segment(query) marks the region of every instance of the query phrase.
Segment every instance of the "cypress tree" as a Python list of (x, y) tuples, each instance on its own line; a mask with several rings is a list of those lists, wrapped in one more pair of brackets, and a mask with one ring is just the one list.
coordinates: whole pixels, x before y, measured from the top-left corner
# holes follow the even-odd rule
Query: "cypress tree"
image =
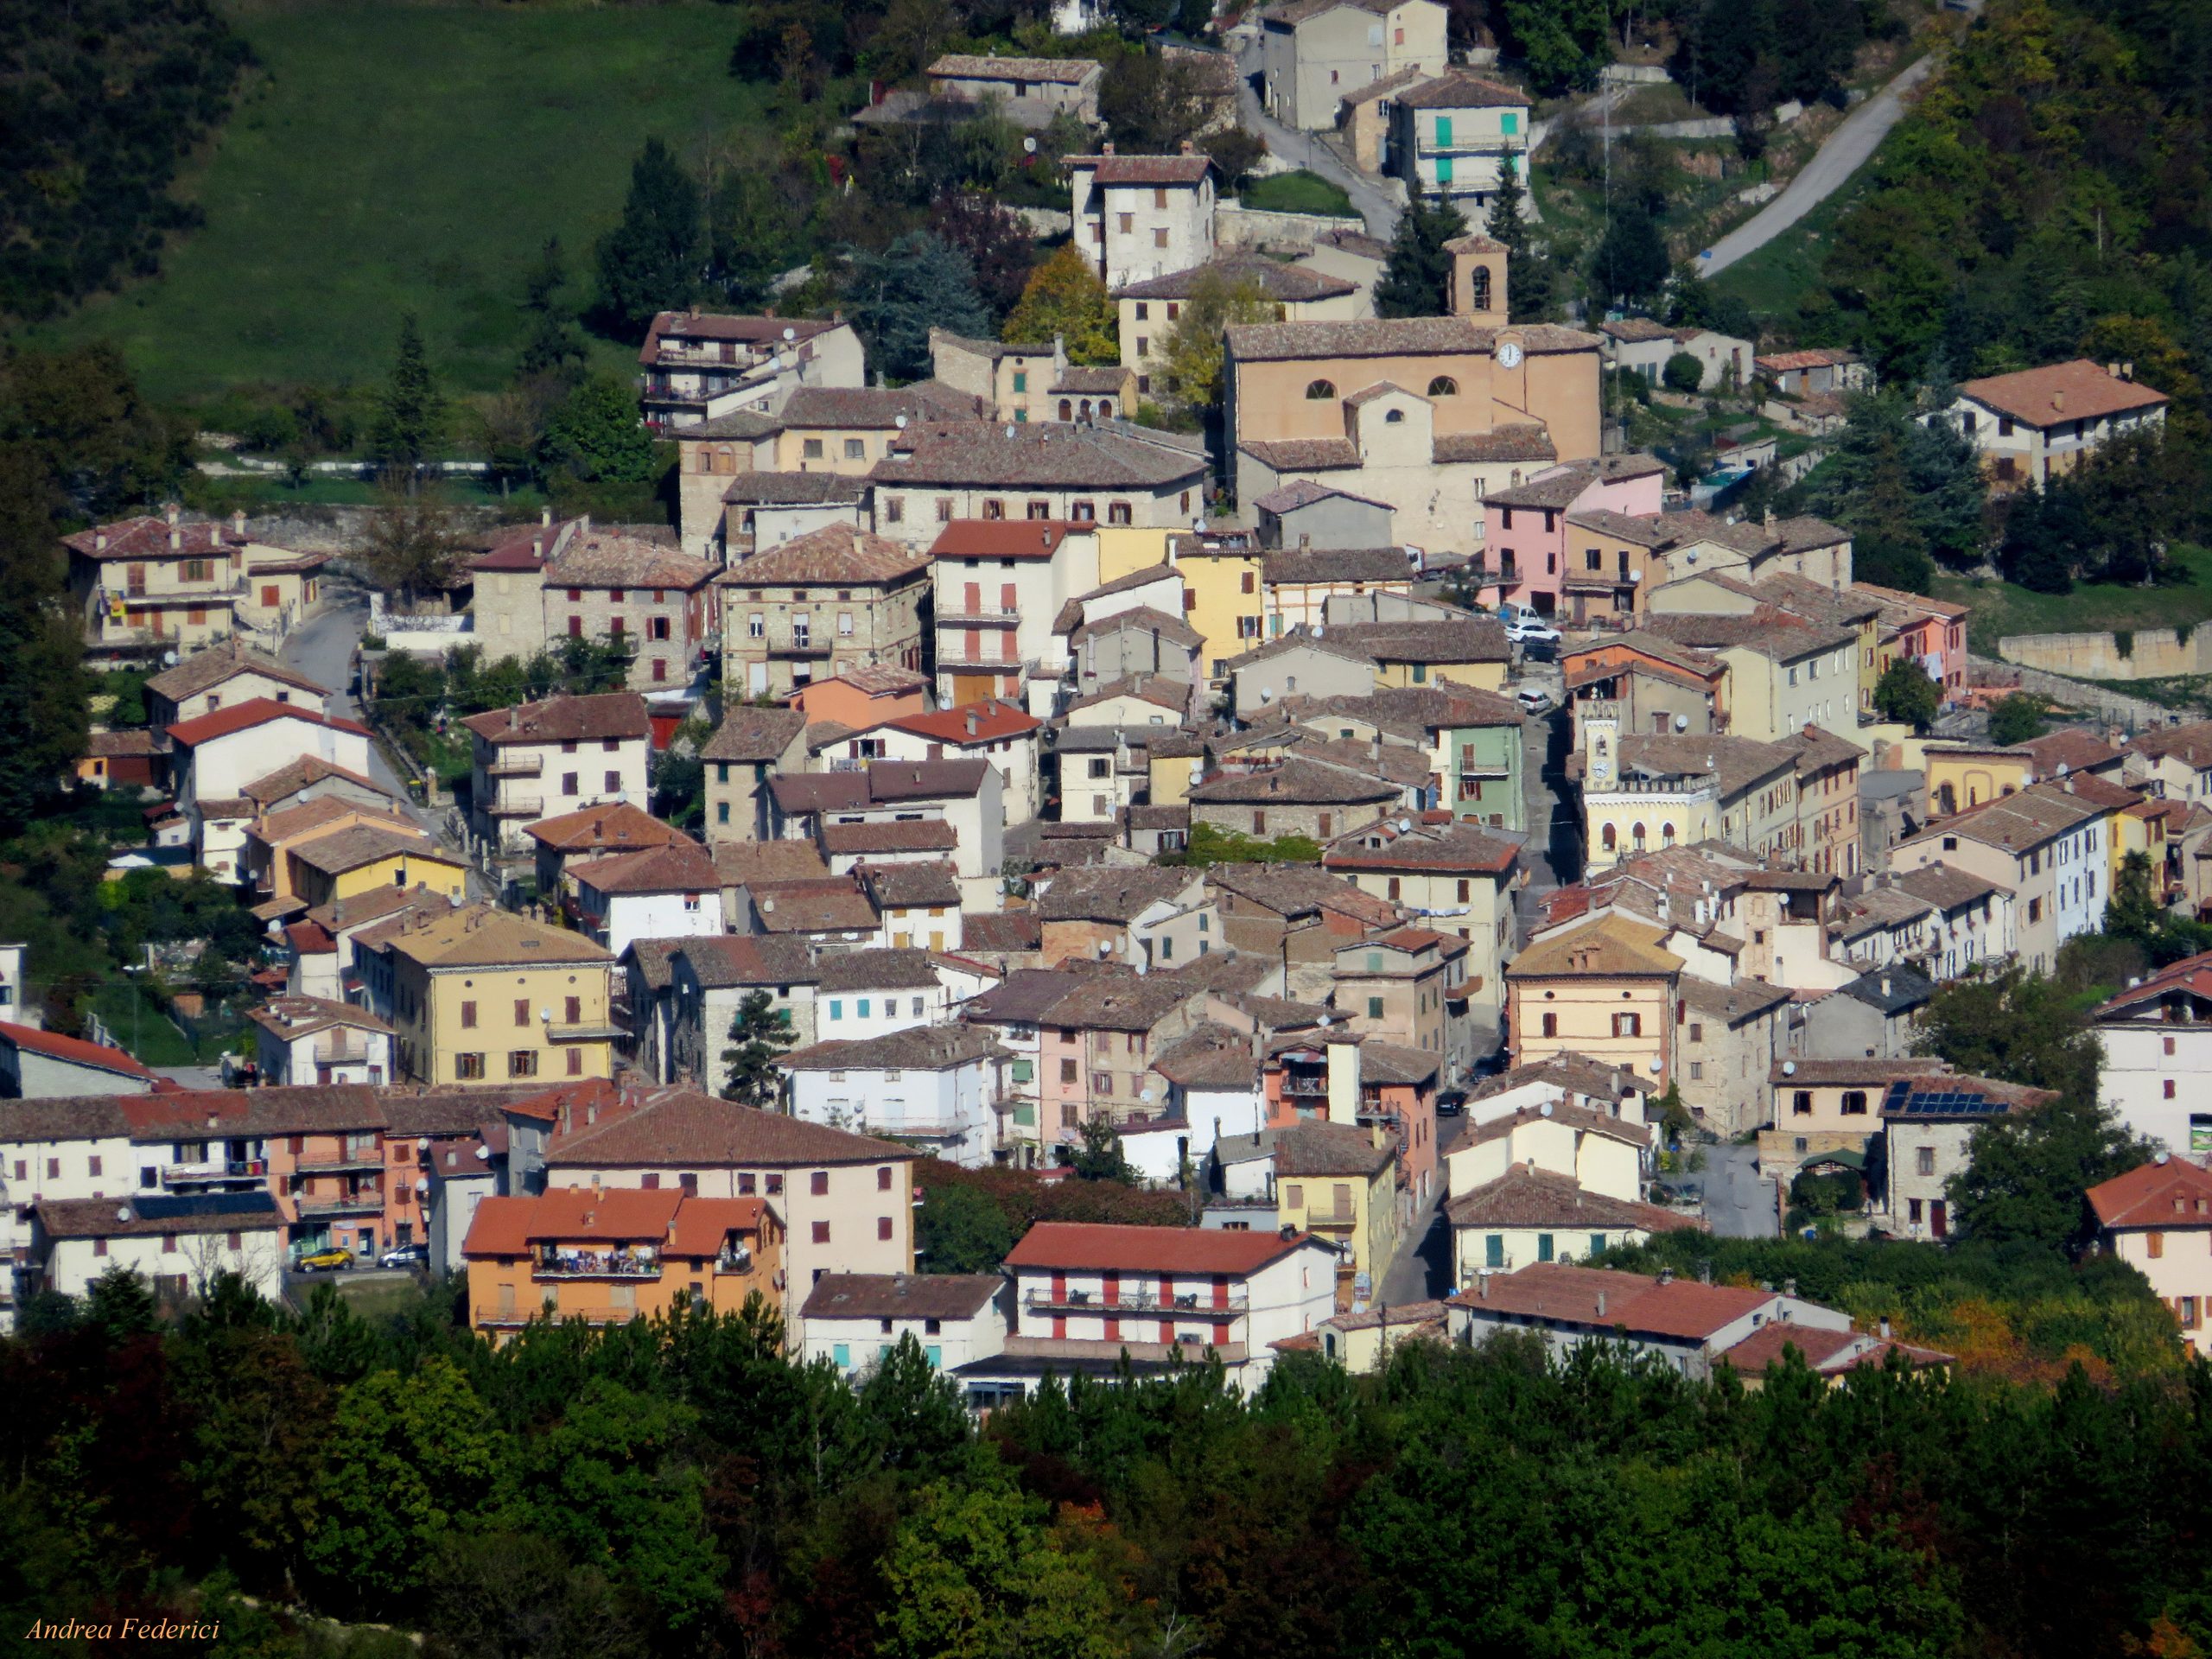
[(445, 435), (448, 416), (444, 399), (439, 391), (416, 318), (410, 314), (403, 318), (391, 372), (380, 401), (372, 432), (372, 447), (375, 458), (387, 467), (405, 470), (411, 477), (432, 454)]
[(597, 251), (599, 284), (596, 308), (609, 328), (639, 338), (657, 311), (687, 306), (697, 297), (706, 256), (702, 195), (699, 187), (659, 139), (649, 139), (633, 166), (631, 187), (620, 223), (600, 242)]

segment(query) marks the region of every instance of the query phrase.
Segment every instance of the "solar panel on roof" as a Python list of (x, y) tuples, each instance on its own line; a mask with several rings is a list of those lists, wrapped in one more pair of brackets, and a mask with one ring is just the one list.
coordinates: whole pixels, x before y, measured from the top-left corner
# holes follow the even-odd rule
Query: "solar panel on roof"
[(135, 1198), (137, 1214), (147, 1220), (163, 1220), (216, 1214), (274, 1214), (277, 1208), (270, 1193), (260, 1192), (176, 1195), (143, 1195)]

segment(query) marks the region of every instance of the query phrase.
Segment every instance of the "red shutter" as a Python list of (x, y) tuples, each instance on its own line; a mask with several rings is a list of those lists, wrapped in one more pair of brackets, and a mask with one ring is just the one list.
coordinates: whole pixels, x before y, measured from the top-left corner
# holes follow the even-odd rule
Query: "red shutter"
[(1109, 1306), (1119, 1305), (1120, 1277), (1118, 1273), (1109, 1272), (1103, 1275), (1103, 1301)]
[(1065, 1303), (1066, 1300), (1066, 1279), (1064, 1271), (1054, 1271), (1052, 1280), (1051, 1298), (1052, 1302), (1057, 1305)]
[(1226, 1276), (1216, 1275), (1213, 1280), (1213, 1306), (1217, 1309), (1229, 1307), (1230, 1288)]

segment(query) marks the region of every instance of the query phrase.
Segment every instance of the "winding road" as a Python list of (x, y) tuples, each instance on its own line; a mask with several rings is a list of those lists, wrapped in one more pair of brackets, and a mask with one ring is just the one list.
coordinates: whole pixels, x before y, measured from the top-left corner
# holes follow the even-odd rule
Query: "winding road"
[(1910, 65), (1845, 118), (1798, 175), (1764, 208), (1701, 252), (1698, 264), (1700, 277), (1708, 278), (1743, 259), (1790, 228), (1841, 187), (1870, 157), (1905, 111), (1904, 97), (1931, 73), (1938, 56), (1933, 51)]
[(1246, 128), (1265, 139), (1270, 155), (1312, 171), (1344, 188), (1364, 223), (1369, 234), (1386, 243), (1392, 239), (1402, 209), (1397, 202), (1370, 180), (1361, 175), (1314, 135), (1292, 129), (1267, 113), (1253, 85), (1262, 71), (1261, 49), (1255, 38), (1236, 48), (1238, 105)]

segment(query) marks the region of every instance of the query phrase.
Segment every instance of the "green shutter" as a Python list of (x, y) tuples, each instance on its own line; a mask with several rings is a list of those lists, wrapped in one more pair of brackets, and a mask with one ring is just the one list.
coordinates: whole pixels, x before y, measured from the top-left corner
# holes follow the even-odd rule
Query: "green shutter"
[(850, 1369), (849, 1348), (848, 1344), (837, 1344), (833, 1346), (833, 1362), (839, 1369)]
[(1589, 1249), (1591, 1255), (1594, 1256), (1606, 1249), (1606, 1236), (1603, 1232), (1591, 1234), (1589, 1239)]
[[(1434, 124), (1434, 143), (1440, 148), (1448, 148), (1453, 143), (1453, 118), (1448, 115), (1438, 115)], [(1440, 177), (1448, 177), (1448, 162), (1440, 164)]]
[(1485, 1267), (1491, 1268), (1502, 1268), (1504, 1265), (1504, 1242), (1502, 1234), (1491, 1233), (1485, 1236)]
[(1502, 132), (1507, 136), (1516, 136), (1519, 130), (1519, 117), (1516, 111), (1506, 111), (1502, 114)]
[(1549, 1233), (1540, 1233), (1537, 1241), (1539, 1262), (1552, 1262), (1554, 1259), (1554, 1236)]
[(1438, 156), (1436, 162), (1436, 176), (1439, 187), (1448, 186), (1453, 182), (1453, 158), (1448, 156)]
[(1014, 1122), (1021, 1127), (1034, 1127), (1036, 1121), (1036, 1108), (1030, 1104), (1017, 1104), (1014, 1110)]
[(1018, 1058), (1014, 1061), (1012, 1066), (1012, 1078), (1018, 1083), (1030, 1083), (1033, 1077), (1033, 1065), (1032, 1061), (1025, 1058)]

